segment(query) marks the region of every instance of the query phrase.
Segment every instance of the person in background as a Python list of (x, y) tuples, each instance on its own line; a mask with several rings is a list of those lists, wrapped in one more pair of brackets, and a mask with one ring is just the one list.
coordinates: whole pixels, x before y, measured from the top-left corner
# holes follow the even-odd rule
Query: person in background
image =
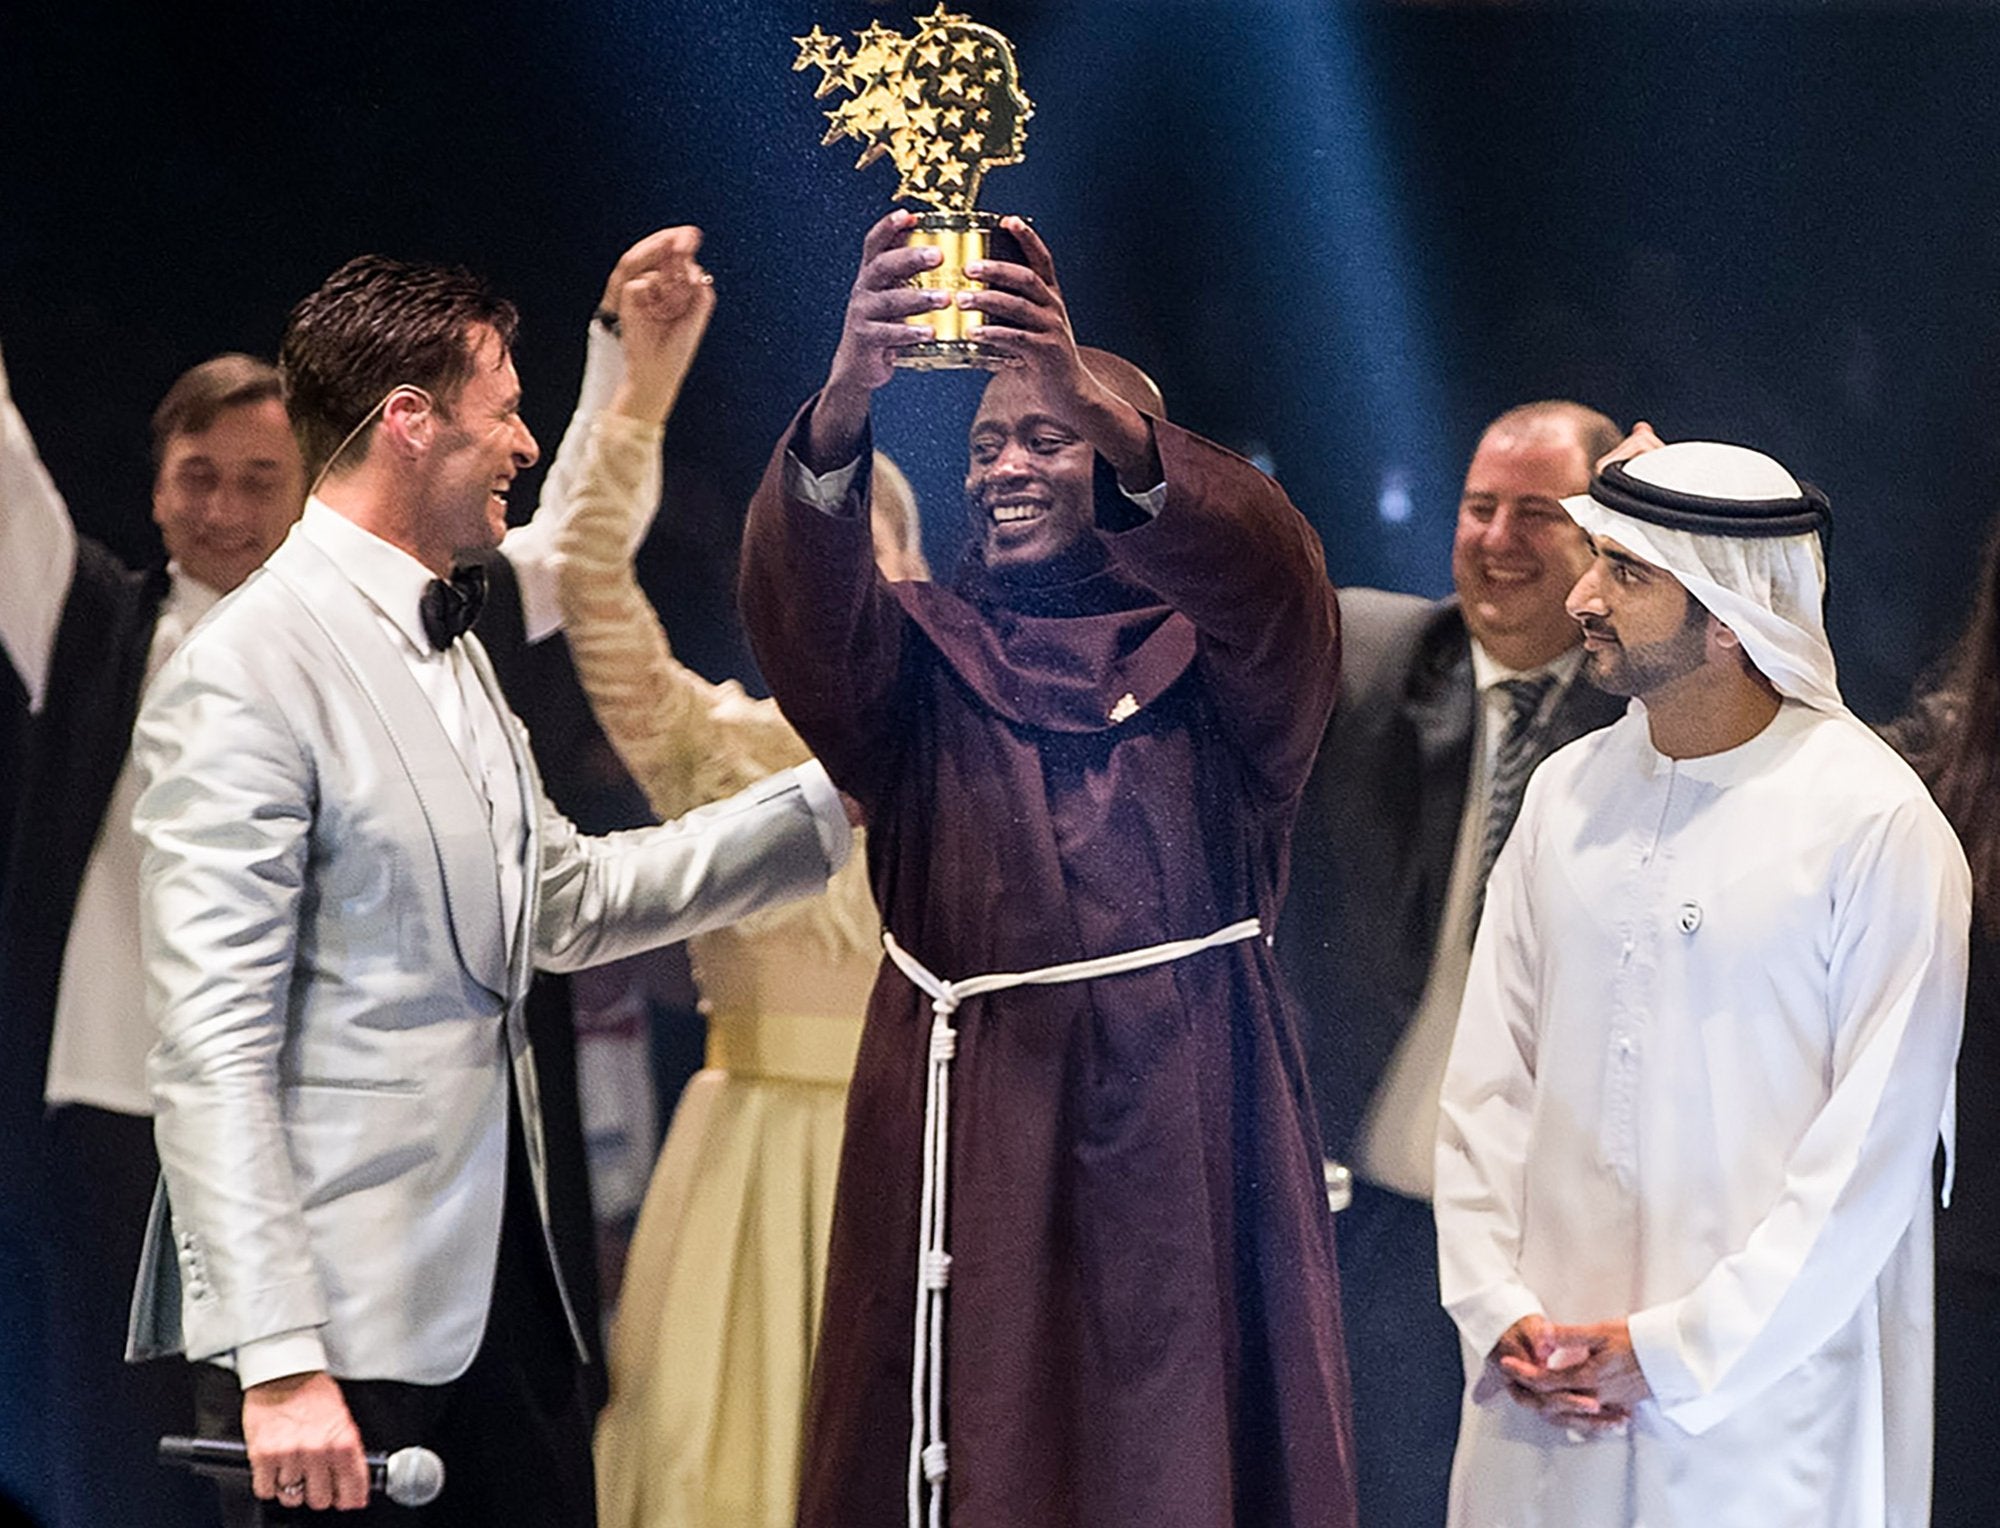
[(1971, 616), (1938, 675), (1920, 690), (1909, 711), (1890, 730), (1890, 736), (1929, 788), (1959, 837), (1972, 874), (1972, 908), (1965, 1025), (1957, 1072), (1957, 1137), (1952, 1192), (1936, 1230), (1937, 1326), (1936, 1436), (1932, 1528), (1988, 1528), (2000, 1499), (2000, 1451), (1992, 1446), (1991, 1419), (2000, 1409), (2000, 1380), (1990, 1360), (2000, 1348), (2000, 522), (1996, 522), (1984, 549)]
[(18, 774), (0, 808), (8, 852), (0, 896), (0, 1032), (13, 1244), (39, 1276), (9, 1286), (41, 1290), (42, 1381), (17, 1393), (31, 1396), (46, 1494), (56, 1528), (139, 1520), (171, 1528), (214, 1521), (214, 1489), (157, 1466), (157, 1438), (191, 1429), (194, 1403), (185, 1365), (122, 1362), (132, 1283), (158, 1169), (143, 1062), (152, 1040), (137, 949), (139, 845), (128, 827), (139, 784), (127, 755), (142, 690), (198, 620), (261, 565), (299, 516), (306, 485), (273, 366), (233, 352), (196, 365), (169, 388), (152, 417), (153, 515), (168, 557), (163, 569), (132, 570), (76, 528), (37, 452), (0, 367), (0, 645), (25, 695)]
[(1456, 1331), (1439, 1304), (1431, 1171), (1438, 1100), (1486, 876), (1512, 825), (1529, 773), (1556, 748), (1617, 718), (1625, 703), (1580, 679), (1581, 636), (1563, 601), (1590, 558), (1584, 537), (1560, 501), (1587, 488), (1592, 465), (1621, 439), (1612, 420), (1573, 401), (1544, 401), (1508, 409), (1483, 430), (1463, 480), (1452, 553), (1453, 596), (1436, 601), (1371, 589), (1340, 590), (1342, 692), (1301, 803), (1288, 905), (1275, 948), (1301, 1005), (1303, 1039), (1335, 1196), (1352, 1195), (1337, 1222), (1345, 1332), (1353, 1379), (1361, 1519), (1372, 1528), (1441, 1528), (1464, 1378)]
[[(805, 1391), (817, 1332), (847, 1085), (881, 945), (860, 848), (820, 897), (779, 908), (689, 941), (708, 1028), (708, 1063), (682, 1094), (628, 1252), (610, 1345), (611, 1395), (596, 1437), (600, 1524), (607, 1528), (789, 1528), (795, 1517)], [(686, 230), (683, 271), (664, 269), (631, 282), (621, 295), (627, 375), (585, 443), (568, 516), (556, 541), (566, 636), (578, 675), (605, 731), (662, 819), (694, 809), (810, 755), (774, 702), (701, 677), (676, 659), (660, 619), (635, 579), (630, 548), (652, 516), (642, 484), (715, 301), (695, 262), (699, 234)], [(890, 580), (926, 579), (915, 503), (898, 470), (877, 455), (873, 499), (876, 565)]]

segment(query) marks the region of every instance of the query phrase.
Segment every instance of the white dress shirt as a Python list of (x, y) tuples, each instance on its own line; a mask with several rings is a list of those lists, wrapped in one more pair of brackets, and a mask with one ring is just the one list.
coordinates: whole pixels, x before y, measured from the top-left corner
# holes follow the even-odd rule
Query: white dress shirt
[(420, 603), (434, 574), (407, 552), (379, 538), (315, 498), (308, 501), (297, 531), (326, 553), (373, 606), (381, 628), (430, 702), (472, 785), (486, 800), (511, 955), (524, 893), (526, 822), (522, 777), (516, 766), (494, 698), (487, 694), (473, 666), (465, 637), (441, 651), (432, 646), (421, 625)]
[[(145, 1080), (145, 1059), (154, 1038), (148, 1025), (133, 1020), (145, 1012), (145, 979), (137, 948), (140, 844), (129, 827), (139, 794), (139, 774), (128, 752), (122, 764), (81, 881), (65, 947), (57, 993), (44, 1097), (49, 1106), (81, 1104), (128, 1115), (145, 1116), (151, 1113), (150, 1093)], [(153, 632), (144, 674), (148, 684), (188, 633), (221, 596), (169, 564), (170, 585)]]
[(1533, 723), (1544, 727), (1579, 674), (1583, 654), (1580, 645), (1533, 669), (1515, 670), (1497, 662), (1475, 638), (1470, 645), (1478, 699), (1467, 789), (1429, 973), (1420, 1002), (1376, 1088), (1356, 1138), (1354, 1167), (1364, 1180), (1426, 1202), (1431, 1198), (1439, 1095), (1467, 976), (1477, 895), (1476, 879), (1485, 837), (1492, 774), (1513, 706), (1503, 684), (1548, 674), (1555, 678)]

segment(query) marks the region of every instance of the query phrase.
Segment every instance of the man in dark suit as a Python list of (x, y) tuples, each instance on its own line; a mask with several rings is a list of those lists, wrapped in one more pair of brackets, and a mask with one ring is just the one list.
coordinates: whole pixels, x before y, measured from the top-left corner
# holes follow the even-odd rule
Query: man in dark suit
[(1353, 1196), (1338, 1220), (1338, 1247), (1354, 1400), (1362, 1521), (1372, 1528), (1435, 1528), (1442, 1524), (1463, 1379), (1456, 1332), (1440, 1307), (1430, 1171), (1439, 1095), (1487, 871), (1512, 823), (1528, 771), (1557, 747), (1616, 718), (1624, 704), (1579, 680), (1579, 637), (1563, 599), (1588, 562), (1584, 540), (1558, 500), (1587, 490), (1592, 463), (1617, 446), (1621, 434), (1609, 418), (1571, 402), (1541, 402), (1509, 410), (1485, 429), (1465, 478), (1453, 548), (1454, 597), (1434, 602), (1367, 588), (1342, 590), (1342, 696), (1302, 803), (1294, 840), (1291, 898), (1277, 933), (1277, 951), (1302, 1005), (1310, 1079), (1320, 1113), (1334, 1203)]

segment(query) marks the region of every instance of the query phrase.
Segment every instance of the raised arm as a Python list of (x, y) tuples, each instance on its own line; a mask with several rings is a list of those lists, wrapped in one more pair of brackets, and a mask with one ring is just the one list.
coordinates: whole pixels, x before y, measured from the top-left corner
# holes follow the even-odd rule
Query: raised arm
[[(555, 542), (569, 511), (592, 423), (606, 410), (626, 373), (625, 351), (621, 340), (623, 303), (632, 284), (650, 276), (664, 282), (706, 280), (693, 260), (701, 239), (699, 229), (684, 226), (661, 229), (638, 241), (621, 256), (613, 268), (588, 331), (585, 368), (577, 404), (547, 473), (531, 521), (509, 530), (501, 548), (516, 571), (527, 641), (542, 641), (561, 627)], [(643, 471), (637, 491), (647, 517), (636, 526), (631, 551), (642, 541), (660, 501), (661, 474), (657, 452)]]
[(555, 539), (556, 561), (565, 632), (577, 673), (602, 728), (663, 820), (722, 797), (777, 769), (801, 762), (808, 752), (774, 704), (750, 698), (737, 683), (713, 684), (675, 659), (659, 617), (634, 576), (630, 550), (652, 516), (644, 496), (646, 467), (658, 459), (661, 429), (713, 300), (706, 285), (683, 294), (660, 283), (634, 281), (624, 304), (622, 327), (628, 358), (626, 377), (585, 441), (567, 515)]
[(1185, 430), (1160, 421), (1154, 431), (1165, 484), (1164, 503), (1149, 522), (1104, 536), (1118, 565), (1193, 621), (1199, 635), (1198, 663), (1245, 757), (1272, 798), (1286, 799), (1302, 791), (1334, 705), (1339, 677), (1338, 615), (1318, 536), (1278, 485), (1238, 456)]
[(4, 362), (0, 357), (0, 643), (28, 695), (30, 711), (39, 711), (45, 699), (49, 667), (61, 615), (75, 569), (78, 540), (65, 503), (40, 459), (26, 425), (13, 400)]
[(904, 317), (945, 304), (948, 294), (909, 288), (907, 279), (938, 261), (938, 251), (903, 246), (912, 216), (899, 210), (870, 229), (827, 382), (781, 439), (750, 508), (741, 567), (740, 604), (755, 655), (785, 715), (843, 789), (868, 802), (884, 781), (904, 718), (898, 700), (908, 622), (874, 565), (868, 488), (869, 406), (873, 391), (893, 375), (893, 351), (911, 339)]

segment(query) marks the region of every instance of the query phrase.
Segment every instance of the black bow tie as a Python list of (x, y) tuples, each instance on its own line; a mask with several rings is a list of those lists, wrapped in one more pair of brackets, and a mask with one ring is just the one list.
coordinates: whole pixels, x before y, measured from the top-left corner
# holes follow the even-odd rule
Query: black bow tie
[(434, 648), (443, 651), (471, 628), (480, 613), (487, 591), (486, 570), (483, 565), (471, 564), (454, 568), (449, 581), (433, 578), (426, 587), (420, 603), (420, 616), (423, 629)]

